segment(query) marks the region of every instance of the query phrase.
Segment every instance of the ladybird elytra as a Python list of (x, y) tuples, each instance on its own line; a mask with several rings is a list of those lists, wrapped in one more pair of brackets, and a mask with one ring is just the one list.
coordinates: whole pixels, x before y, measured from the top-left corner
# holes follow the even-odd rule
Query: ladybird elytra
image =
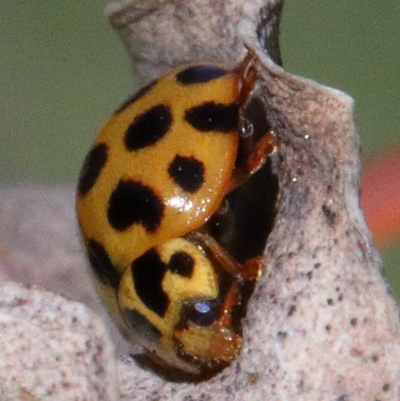
[[(85, 237), (99, 239), (103, 244), (107, 242), (107, 252), (114, 257), (113, 261), (116, 266), (126, 266), (136, 257), (152, 246), (196, 228), (217, 209), (219, 201), (226, 191), (234, 164), (238, 139), (236, 134), (237, 120), (237, 75), (230, 71), (218, 78), (209, 82), (182, 86), (177, 83), (175, 77), (180, 70), (171, 73), (156, 83), (150, 92), (112, 117), (99, 134), (92, 149), (107, 147), (107, 162), (97, 180), (95, 188), (78, 201), (78, 212)], [(125, 141), (137, 121), (160, 104), (168, 108), (173, 124), (173, 129), (169, 129), (167, 135), (149, 146), (138, 146), (137, 150), (127, 151)], [(187, 112), (210, 103), (210, 97), (218, 108), (227, 107), (230, 123), (222, 122), (224, 132), (217, 131), (221, 124), (218, 120), (214, 130), (211, 123), (204, 132), (197, 130), (186, 121), (184, 116)], [(147, 224), (131, 224), (125, 230), (125, 225), (143, 217), (134, 215), (133, 206), (139, 197), (145, 198), (145, 205), (138, 205), (145, 209), (147, 215), (143, 219)], [(144, 136), (149, 130), (157, 131), (165, 120), (165, 115), (158, 116), (161, 121), (154, 122), (156, 113), (150, 121), (143, 123)], [(193, 184), (187, 184), (189, 190), (185, 192), (185, 182), (200, 180), (192, 192)], [(188, 177), (185, 181), (184, 168), (189, 169)], [(200, 176), (202, 170), (198, 163), (208, 168)], [(158, 199), (158, 192), (162, 192), (163, 201)], [(173, 185), (175, 179), (182, 184)], [(151, 177), (151, 186), (146, 184)], [(131, 210), (131, 218), (126, 218)], [(110, 214), (114, 225), (110, 224)], [(158, 223), (162, 226), (155, 230)], [(103, 212), (108, 209), (108, 216)], [(115, 236), (116, 230), (121, 232)]]
[(177, 68), (143, 88), (120, 107), (101, 130), (85, 160), (78, 183), (77, 210), (79, 225), (98, 293), (124, 335), (131, 341), (139, 341), (151, 355), (165, 364), (193, 375), (201, 374), (205, 370), (224, 367), (236, 357), (242, 342), (240, 324), (235, 310), (241, 303), (241, 290), (243, 282), (257, 279), (261, 268), (258, 257), (238, 263), (217, 240), (233, 235), (227, 227), (218, 238), (213, 238), (207, 224), (218, 214), (234, 218), (234, 213), (225, 197), (245, 181), (245, 177), (257, 171), (274, 148), (273, 138), (261, 140), (245, 153), (249, 168), (236, 169), (240, 131), (241, 107), (251, 89), (255, 71), (248, 67), (249, 58), (236, 68), (212, 64), (195, 64)]

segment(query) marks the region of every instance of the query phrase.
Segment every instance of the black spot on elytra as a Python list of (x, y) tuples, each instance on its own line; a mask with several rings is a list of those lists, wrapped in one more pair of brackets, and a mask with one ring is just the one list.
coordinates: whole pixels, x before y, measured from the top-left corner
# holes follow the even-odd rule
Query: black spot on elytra
[(202, 162), (193, 157), (186, 157), (177, 155), (174, 159), (170, 164), (168, 170), (170, 176), (183, 190), (187, 192), (194, 193), (199, 190), (204, 183), (204, 166)]
[(78, 186), (78, 193), (80, 197), (84, 197), (94, 186), (99, 176), (101, 171), (107, 162), (108, 149), (105, 143), (100, 143), (93, 147), (87, 155), (85, 159), (83, 167), (80, 174)]
[(89, 261), (92, 268), (93, 272), (98, 280), (102, 283), (106, 285), (111, 285), (114, 289), (118, 288), (120, 280), (120, 274), (112, 263), (108, 254), (102, 244), (97, 241), (93, 239), (89, 239), (86, 244), (87, 248), (87, 252)]
[(159, 198), (150, 187), (144, 185), (139, 182), (121, 180), (113, 191), (109, 200), (108, 213), (108, 221), (113, 228), (122, 232), (134, 224), (140, 224), (149, 232), (154, 232), (160, 225), (164, 210), (163, 200)]
[(189, 278), (191, 277), (193, 272), (194, 266), (194, 260), (191, 255), (184, 251), (180, 251), (175, 253), (172, 255), (168, 264), (168, 269), (172, 272), (184, 277)]
[(122, 313), (125, 321), (130, 328), (131, 328), (133, 332), (137, 333), (148, 341), (152, 343), (156, 343), (160, 340), (161, 336), (161, 332), (153, 325), (149, 322), (146, 318), (136, 311), (131, 309), (122, 309)]
[(176, 77), (178, 83), (186, 85), (207, 82), (225, 75), (230, 71), (220, 67), (211, 65), (201, 65), (199, 66), (195, 66), (189, 67), (182, 71), (177, 74)]
[(167, 268), (166, 264), (162, 262), (156, 250), (152, 248), (134, 261), (132, 264), (132, 276), (135, 287), (135, 291), (144, 304), (150, 309), (162, 317), (165, 315), (169, 304), (169, 299), (162, 287), (162, 282)]
[(134, 94), (127, 99), (115, 110), (114, 114), (118, 114), (124, 110), (129, 106), (141, 98), (146, 94), (150, 92), (157, 82), (157, 80), (155, 80), (150, 83), (139, 90)]
[(136, 117), (125, 133), (125, 145), (128, 151), (135, 151), (154, 144), (164, 136), (168, 131), (172, 123), (173, 118), (169, 107), (161, 104), (153, 107)]
[(216, 131), (226, 133), (238, 130), (238, 113), (239, 109), (237, 103), (233, 103), (228, 105), (213, 103), (215, 102), (207, 102), (187, 110), (185, 113), (185, 117), (186, 121), (199, 131), (205, 132)]

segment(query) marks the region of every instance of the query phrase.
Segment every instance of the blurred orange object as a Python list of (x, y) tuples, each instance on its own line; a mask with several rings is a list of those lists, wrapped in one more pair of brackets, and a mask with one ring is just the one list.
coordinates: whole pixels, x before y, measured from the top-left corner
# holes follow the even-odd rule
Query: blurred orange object
[(396, 242), (400, 244), (400, 145), (395, 145), (379, 156), (366, 160), (363, 164), (361, 178), (361, 205), (366, 217), (368, 225), (374, 237), (374, 242), (378, 247), (383, 248), (393, 244)]

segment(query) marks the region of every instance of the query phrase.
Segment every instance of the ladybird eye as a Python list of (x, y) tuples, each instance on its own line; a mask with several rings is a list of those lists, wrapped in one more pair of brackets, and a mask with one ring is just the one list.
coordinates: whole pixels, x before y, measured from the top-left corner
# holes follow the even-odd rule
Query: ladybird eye
[(220, 304), (215, 300), (201, 300), (203, 301), (198, 301), (191, 305), (186, 308), (186, 320), (188, 320), (199, 326), (209, 326), (213, 324), (219, 317), (220, 313)]

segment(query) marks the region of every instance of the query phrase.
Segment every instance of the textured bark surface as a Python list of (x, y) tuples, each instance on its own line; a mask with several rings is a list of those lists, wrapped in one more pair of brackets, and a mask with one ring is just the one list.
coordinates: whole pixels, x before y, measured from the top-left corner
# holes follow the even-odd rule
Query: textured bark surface
[(0, 381), (0, 400), (97, 400), (101, 401), (116, 400), (118, 396), (118, 388), (116, 384), (116, 365), (114, 355), (114, 348), (109, 340), (104, 327), (96, 316), (83, 304), (70, 301), (53, 293), (28, 289), (16, 283), (7, 283), (0, 288), (0, 330), (1, 334)]
[[(372, 244), (359, 204), (359, 141), (353, 121), (353, 101), (346, 94), (289, 74), (271, 61), (264, 49), (279, 63), (279, 53), (276, 41), (281, 6), (272, 1), (231, 0), (222, 2), (193, 0), (158, 1), (116, 3), (108, 6), (107, 12), (113, 25), (120, 34), (144, 82), (157, 76), (167, 68), (192, 60), (238, 62), (249, 48), (254, 54), (259, 80), (252, 96), (264, 106), (269, 124), (279, 137), (279, 147), (275, 162), (280, 185), (276, 220), (265, 251), (266, 270), (257, 284), (244, 325), (244, 346), (241, 354), (232, 365), (211, 379), (197, 384), (169, 382), (127, 357), (118, 360), (119, 389), (121, 400), (174, 400), (178, 401), (211, 400), (308, 400), (352, 401), (357, 400), (397, 400), (400, 395), (400, 339), (399, 310), (382, 277), (380, 259)], [(77, 238), (74, 213), (73, 188), (42, 188), (4, 189), (0, 191), (0, 253), (1, 277), (35, 284), (92, 305), (98, 305), (89, 282), (85, 281), (84, 262)], [(96, 372), (108, 371), (103, 362), (95, 360)], [(53, 314), (56, 321), (68, 319), (63, 315)], [(59, 347), (71, 347), (64, 340)], [(21, 328), (16, 320), (15, 332)]]

